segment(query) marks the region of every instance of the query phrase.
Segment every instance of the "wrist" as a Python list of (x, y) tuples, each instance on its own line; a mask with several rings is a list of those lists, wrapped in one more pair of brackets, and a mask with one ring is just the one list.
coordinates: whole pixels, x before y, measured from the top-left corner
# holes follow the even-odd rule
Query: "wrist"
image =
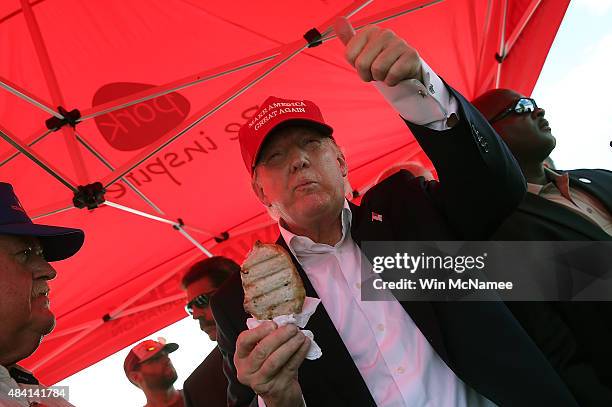
[(279, 394), (271, 394), (261, 395), (261, 396), (265, 403), (266, 407), (304, 407), (305, 405), (304, 399), (299, 384), (297, 384)]

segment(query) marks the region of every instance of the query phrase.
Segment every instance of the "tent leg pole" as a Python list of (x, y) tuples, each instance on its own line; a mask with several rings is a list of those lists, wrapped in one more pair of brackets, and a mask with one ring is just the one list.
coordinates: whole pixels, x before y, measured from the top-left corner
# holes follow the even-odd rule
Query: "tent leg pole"
[(501, 72), (503, 61), (505, 57), (505, 40), (506, 24), (508, 3), (507, 0), (504, 0), (503, 11), (502, 15), (500, 41), (499, 51), (498, 54), (500, 58), (498, 62), (496, 74), (495, 79), (495, 88), (499, 88), (501, 79)]
[(485, 23), (482, 36), (483, 40), (481, 46), (475, 78), (475, 86), (479, 86), (475, 95), (480, 95), (483, 91), (489, 85), (482, 82), (481, 77), (483, 75), (482, 71), (485, 59), (485, 53), (487, 42), (487, 38), (489, 37), (492, 25), (492, 0), (487, 0), (487, 11), (485, 19)]
[(507, 56), (511, 51), (514, 45), (518, 39), (522, 34), (527, 25), (541, 4), (541, 0), (532, 0), (522, 16), (514, 31), (512, 32), (505, 45), (505, 56)]

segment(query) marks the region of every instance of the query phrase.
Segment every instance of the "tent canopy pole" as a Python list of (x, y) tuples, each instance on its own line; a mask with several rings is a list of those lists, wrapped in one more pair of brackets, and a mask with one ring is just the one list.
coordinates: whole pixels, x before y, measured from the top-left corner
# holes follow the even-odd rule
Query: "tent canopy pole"
[(72, 191), (76, 193), (77, 189), (72, 181), (66, 176), (62, 174), (48, 163), (41, 157), (28, 147), (9, 135), (7, 130), (1, 127), (0, 128), (0, 136), (11, 145), (44, 170)]

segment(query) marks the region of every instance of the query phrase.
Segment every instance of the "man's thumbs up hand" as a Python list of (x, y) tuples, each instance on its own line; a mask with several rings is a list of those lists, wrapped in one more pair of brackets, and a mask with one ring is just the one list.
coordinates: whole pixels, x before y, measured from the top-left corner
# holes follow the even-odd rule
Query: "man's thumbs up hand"
[(372, 80), (383, 82), (389, 86), (394, 86), (405, 79), (416, 79), (422, 82), (421, 61), (417, 51), (390, 30), (380, 28), (376, 26), (368, 26), (356, 34), (350, 22), (342, 16), (334, 23), (334, 29), (336, 34), (346, 47), (345, 56), (347, 60), (357, 71), (362, 80), (367, 82)]

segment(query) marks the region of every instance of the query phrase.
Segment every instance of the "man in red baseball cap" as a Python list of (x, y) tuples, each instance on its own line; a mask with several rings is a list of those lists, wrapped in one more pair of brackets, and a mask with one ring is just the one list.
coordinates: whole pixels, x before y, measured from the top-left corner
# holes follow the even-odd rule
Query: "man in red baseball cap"
[(147, 401), (146, 407), (184, 407), (184, 400), (182, 391), (174, 389), (174, 384), (177, 379), (177, 373), (168, 356), (171, 353), (177, 350), (179, 346), (175, 343), (166, 343), (162, 337), (157, 340), (146, 340), (133, 347), (128, 354), (124, 362), (124, 371), (129, 380), (143, 391), (146, 397)]
[(366, 241), (485, 240), (521, 200), (525, 192), (525, 180), (507, 148), (484, 119), (460, 94), (444, 84), (410, 45), (390, 31), (370, 26), (355, 35), (346, 18), (336, 24), (336, 33), (346, 47), (345, 57), (364, 81), (372, 81), (405, 122), (436, 168), (441, 182), (425, 180), (400, 171), (369, 190), (358, 207), (344, 199), (344, 180), (348, 173), (347, 162), (319, 108), (310, 101), (269, 97), (239, 132), (241, 151), (256, 197), (279, 220), (280, 236), (276, 243), (288, 250), (304, 284), (307, 296), (322, 300), (307, 324), (324, 355), (316, 360), (304, 360), (311, 343), (293, 324), (280, 327), (270, 320), (248, 331), (242, 303), (244, 298), (239, 274), (232, 275), (210, 301), (218, 329), (218, 340), (229, 382), (228, 404), (232, 406), (419, 406), (454, 407), (508, 405), (535, 406), (543, 405), (576, 406), (569, 391), (502, 303), (415, 302), (398, 299), (388, 291), (387, 301), (362, 301), (362, 270), (373, 270), (359, 246)]

